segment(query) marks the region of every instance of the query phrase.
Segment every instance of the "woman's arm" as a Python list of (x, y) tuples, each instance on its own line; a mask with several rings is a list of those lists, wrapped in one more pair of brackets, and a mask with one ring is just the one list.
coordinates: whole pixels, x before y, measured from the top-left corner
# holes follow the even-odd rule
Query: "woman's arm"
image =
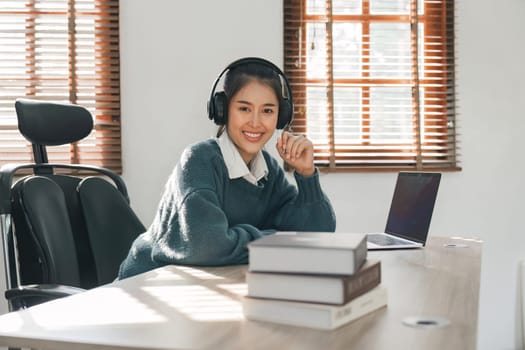
[(330, 201), (321, 188), (318, 171), (316, 169), (312, 176), (304, 177), (296, 173), (294, 175), (297, 184), (297, 188), (289, 183), (286, 179), (283, 170), (278, 176), (275, 192), (276, 199), (280, 200), (273, 215), (273, 225), (277, 230), (286, 231), (319, 231), (334, 232), (336, 227), (336, 216)]
[(229, 227), (228, 220), (220, 206), (216, 193), (212, 190), (200, 189), (189, 193), (176, 209), (166, 211), (167, 215), (158, 218), (160, 224), (157, 229), (163, 231), (153, 248), (152, 255), (153, 259), (162, 264), (171, 263), (201, 265), (216, 265), (239, 264), (248, 262), (248, 252), (246, 244), (263, 235), (274, 233), (273, 229), (263, 231), (249, 224), (242, 224)]
[(282, 200), (275, 217), (275, 225), (279, 230), (300, 231), (335, 231), (336, 220), (334, 211), (329, 200), (322, 190), (319, 181), (319, 174), (314, 164), (313, 145), (311, 141), (303, 135), (283, 131), (276, 144), (277, 151), (283, 160), (295, 169), (294, 175), (297, 185), (297, 189), (288, 183), (282, 170), (274, 169), (277, 175), (276, 188), (276, 196)]

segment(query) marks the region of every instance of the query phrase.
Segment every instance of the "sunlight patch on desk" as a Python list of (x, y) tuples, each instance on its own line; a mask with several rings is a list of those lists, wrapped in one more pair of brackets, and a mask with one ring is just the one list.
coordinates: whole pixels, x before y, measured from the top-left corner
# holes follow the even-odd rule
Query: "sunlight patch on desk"
[(190, 319), (197, 321), (231, 321), (243, 319), (242, 308), (239, 302), (210, 288), (199, 285), (183, 285), (181, 286), (167, 286), (143, 287), (142, 290), (183, 314)]
[(155, 270), (149, 277), (144, 278), (144, 281), (153, 281), (157, 282), (162, 281), (186, 281), (189, 276), (201, 280), (215, 280), (224, 279), (224, 277), (211, 273), (187, 266), (183, 266), (173, 265), (174, 266), (169, 266), (164, 269)]
[(200, 269), (194, 268), (187, 266), (177, 266), (177, 269), (194, 277), (200, 279), (205, 280), (220, 279), (224, 279), (224, 277), (207, 272)]
[(466, 241), (470, 242), (483, 243), (483, 241), (481, 238), (477, 237), (469, 237), (455, 236), (451, 236), (450, 239), (453, 240), (459, 240)]
[(245, 283), (238, 283), (234, 284), (233, 283), (229, 284), (220, 284), (216, 286), (218, 287), (236, 295), (241, 297), (247, 295), (248, 291), (247, 284)]
[(144, 278), (145, 281), (151, 280), (158, 281), (180, 281), (185, 279), (177, 273), (172, 271), (161, 269), (154, 272), (156, 273), (151, 276), (152, 277)]
[[(167, 319), (163, 316), (126, 292), (119, 288), (105, 287), (107, 288), (94, 289), (89, 292), (76, 295), (74, 298), (65, 298), (58, 302), (51, 302), (42, 304), (27, 310), (26, 323), (28, 319), (43, 329), (64, 329), (80, 327), (89, 325), (100, 326), (110, 326), (130, 324), (135, 324), (156, 323), (165, 322)], [(76, 317), (79, 312), (83, 317)], [(84, 306), (79, 310), (78, 305)], [(105, 310), (111, 310), (111, 312), (105, 312)], [(49, 317), (49, 315), (54, 315), (54, 317)]]
[(2, 316), (5, 320), (5, 318), (10, 318), (9, 322), (4, 322), (4, 323), (0, 329), (1, 334), (2, 333), (12, 333), (16, 332), (20, 330), (24, 327), (25, 321), (24, 323), (24, 319), (20, 313), (10, 313)]

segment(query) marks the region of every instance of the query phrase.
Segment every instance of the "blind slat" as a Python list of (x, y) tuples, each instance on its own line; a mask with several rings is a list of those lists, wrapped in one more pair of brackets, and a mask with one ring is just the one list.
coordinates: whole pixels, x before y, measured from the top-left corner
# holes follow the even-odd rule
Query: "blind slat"
[[(80, 162), (107, 167), (121, 173), (120, 116), (119, 20), (119, 0), (71, 0), (61, 1), (35, 0), (30, 3), (15, 1), (4, 1), (0, 14), (0, 18), (3, 24), (0, 30), (0, 112), (0, 162), (32, 162), (32, 148), (16, 129), (15, 99), (23, 97), (55, 102), (81, 104), (90, 111), (94, 119), (95, 127), (92, 133), (78, 144)], [(68, 163), (74, 161), (70, 145), (57, 147), (48, 147), (49, 161)]]

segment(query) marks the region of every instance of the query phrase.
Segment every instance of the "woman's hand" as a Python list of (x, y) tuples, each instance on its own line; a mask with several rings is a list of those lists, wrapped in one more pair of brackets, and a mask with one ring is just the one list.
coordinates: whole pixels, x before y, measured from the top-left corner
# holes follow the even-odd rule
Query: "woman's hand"
[(303, 135), (296, 135), (286, 131), (283, 131), (281, 135), (277, 140), (276, 148), (281, 158), (297, 171), (296, 172), (302, 176), (311, 176), (315, 173), (315, 168), (313, 160), (313, 143)]

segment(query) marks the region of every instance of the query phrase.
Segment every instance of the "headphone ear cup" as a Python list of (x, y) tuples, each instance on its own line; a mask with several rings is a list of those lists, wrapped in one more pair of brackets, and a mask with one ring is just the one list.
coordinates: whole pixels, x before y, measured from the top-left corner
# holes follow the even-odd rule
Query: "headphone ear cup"
[(222, 125), (226, 124), (227, 116), (227, 112), (228, 104), (226, 94), (223, 92), (218, 92), (214, 94), (211, 103), (212, 105), (210, 109), (210, 118), (218, 125)]
[(277, 129), (284, 129), (285, 127), (291, 123), (293, 115), (293, 106), (290, 100), (286, 99), (284, 100), (283, 100), (280, 106), (279, 111), (277, 126)]

